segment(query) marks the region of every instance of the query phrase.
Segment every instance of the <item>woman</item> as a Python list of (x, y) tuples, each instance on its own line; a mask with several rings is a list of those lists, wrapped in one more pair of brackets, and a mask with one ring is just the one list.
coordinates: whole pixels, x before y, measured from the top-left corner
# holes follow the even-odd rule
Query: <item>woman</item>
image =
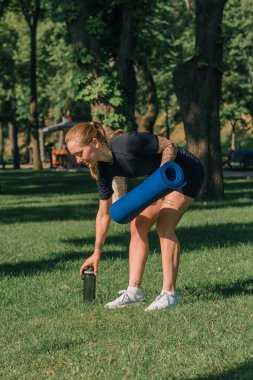
[(69, 130), (66, 136), (66, 142), (69, 152), (75, 156), (78, 164), (86, 164), (90, 170), (91, 174), (97, 181), (99, 193), (99, 208), (96, 219), (96, 236), (94, 252), (84, 263), (80, 269), (80, 275), (87, 266), (94, 265), (95, 274), (97, 274), (100, 257), (110, 224), (110, 207), (112, 203), (112, 181), (115, 176), (128, 177), (132, 178), (145, 175), (149, 175), (166, 162), (174, 161), (180, 165), (184, 172), (187, 185), (180, 190), (172, 192), (148, 207), (132, 221), (130, 226), (131, 236), (129, 251), (129, 285), (127, 289), (121, 292), (121, 296), (104, 306), (110, 309), (139, 304), (144, 300), (144, 294), (141, 285), (149, 248), (148, 241), (148, 234), (151, 228), (155, 224), (160, 241), (163, 273), (163, 284), (161, 294), (144, 310), (149, 311), (171, 307), (179, 304), (179, 296), (175, 288), (179, 262), (180, 246), (175, 232), (176, 226), (199, 192), (203, 179), (203, 169), (198, 159), (188, 151), (177, 146), (167, 139), (153, 134), (133, 132), (118, 134), (108, 140), (104, 129), (99, 123), (78, 123)]

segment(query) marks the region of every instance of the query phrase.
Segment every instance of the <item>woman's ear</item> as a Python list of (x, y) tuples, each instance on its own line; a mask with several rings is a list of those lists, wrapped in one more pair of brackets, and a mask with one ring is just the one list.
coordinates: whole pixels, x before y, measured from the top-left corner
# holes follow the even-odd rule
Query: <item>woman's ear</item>
[(93, 146), (97, 149), (101, 146), (101, 145), (98, 139), (97, 138), (93, 138), (92, 141)]

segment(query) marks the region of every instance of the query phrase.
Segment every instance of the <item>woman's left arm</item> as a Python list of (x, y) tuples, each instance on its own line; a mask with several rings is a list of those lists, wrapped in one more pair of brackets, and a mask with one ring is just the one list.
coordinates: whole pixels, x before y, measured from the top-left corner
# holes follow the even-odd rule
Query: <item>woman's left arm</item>
[(162, 153), (161, 167), (164, 163), (165, 163), (169, 161), (174, 161), (176, 157), (178, 149), (176, 144), (172, 143), (170, 140), (163, 137), (158, 136), (159, 145), (158, 152), (158, 153)]

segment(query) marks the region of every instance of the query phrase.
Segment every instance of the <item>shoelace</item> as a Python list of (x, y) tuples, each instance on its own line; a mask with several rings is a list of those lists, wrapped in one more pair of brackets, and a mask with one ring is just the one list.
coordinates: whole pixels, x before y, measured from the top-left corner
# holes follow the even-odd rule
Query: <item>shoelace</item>
[(131, 299), (127, 291), (128, 290), (122, 290), (117, 293), (120, 295), (122, 295), (122, 301), (125, 299)]
[(127, 300), (133, 301), (135, 298), (135, 297), (127, 292), (127, 290), (122, 290), (117, 293), (120, 295), (122, 295), (122, 301), (126, 299)]
[(120, 295), (124, 293), (125, 292), (127, 292), (126, 288), (125, 290), (121, 290), (117, 293)]
[(164, 297), (164, 294), (161, 294), (157, 296), (155, 300), (155, 302), (160, 300), (160, 299)]
[(164, 302), (163, 302), (164, 304), (167, 300), (170, 304), (170, 297), (169, 295), (165, 293), (166, 294), (161, 294), (157, 296), (154, 302), (155, 303), (161, 299), (164, 298)]

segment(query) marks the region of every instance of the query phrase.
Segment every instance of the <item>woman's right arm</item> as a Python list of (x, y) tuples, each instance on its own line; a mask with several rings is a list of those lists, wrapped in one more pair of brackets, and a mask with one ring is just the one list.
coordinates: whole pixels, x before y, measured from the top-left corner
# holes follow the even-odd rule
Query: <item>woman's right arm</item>
[(96, 233), (95, 246), (93, 254), (84, 262), (80, 269), (80, 275), (82, 276), (84, 269), (92, 264), (94, 267), (94, 272), (97, 276), (99, 261), (100, 263), (100, 258), (103, 246), (110, 226), (111, 217), (110, 216), (110, 207), (112, 203), (112, 198), (111, 198), (107, 200), (100, 200), (98, 212), (96, 218)]

